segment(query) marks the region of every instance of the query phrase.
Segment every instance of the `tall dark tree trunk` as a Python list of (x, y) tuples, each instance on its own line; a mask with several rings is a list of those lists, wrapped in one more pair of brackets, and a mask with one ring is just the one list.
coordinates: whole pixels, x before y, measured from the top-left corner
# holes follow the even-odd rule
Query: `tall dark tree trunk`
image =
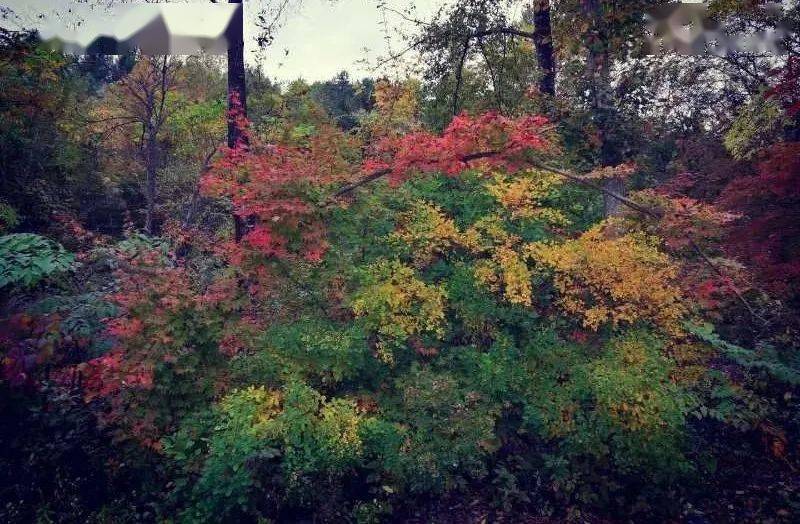
[(534, 0), (533, 6), (534, 43), (536, 51), (538, 64), (541, 71), (541, 75), (538, 85), (540, 92), (551, 96), (555, 96), (555, 79), (556, 75), (550, 11), (550, 0)]
[[(244, 41), (243, 34), (235, 36), (235, 42), (230, 42), (227, 57), (228, 95), (228, 104), (229, 114), (238, 112), (243, 116), (247, 117), (246, 88), (246, 82), (244, 56)], [(248, 145), (233, 117), (229, 116), (228, 121), (228, 132), (227, 141), (230, 148)], [(234, 214), (234, 235), (237, 243), (241, 240), (245, 232), (245, 225), (240, 216)], [(242, 0), (227, 0), (232, 4), (241, 4)], [(243, 32), (243, 23), (238, 26)]]
[[(246, 83), (244, 57), (244, 42), (232, 45), (229, 49), (227, 55), (228, 95), (228, 108), (230, 112), (240, 111), (243, 116), (247, 116), (246, 89)], [(239, 142), (243, 138), (234, 118), (228, 118), (228, 146), (232, 148), (236, 146)]]

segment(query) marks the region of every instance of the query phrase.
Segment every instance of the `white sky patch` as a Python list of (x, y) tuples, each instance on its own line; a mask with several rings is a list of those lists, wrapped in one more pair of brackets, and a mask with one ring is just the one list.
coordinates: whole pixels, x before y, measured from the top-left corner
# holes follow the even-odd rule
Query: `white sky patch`
[[(307, 81), (328, 80), (342, 70), (347, 70), (353, 79), (392, 73), (388, 67), (377, 70), (369, 66), (380, 56), (388, 55), (390, 45), (393, 52), (401, 51), (403, 43), (393, 30), (400, 26), (409, 28), (410, 24), (392, 13), (386, 13), (390, 39), (387, 45), (383, 13), (378, 7), (378, 0), (305, 0), (291, 14), (278, 32), (272, 46), (262, 53), (263, 58), (258, 59), (268, 75), (284, 81), (302, 78)], [(416, 9), (416, 17), (425, 20), (447, 2), (443, 0), (400, 0), (389, 4), (399, 10), (413, 4)], [(245, 5), (245, 18), (248, 19), (248, 6)], [(246, 22), (246, 31), (250, 28)]]
[[(171, 33), (182, 35), (207, 36), (211, 37), (221, 35), (228, 24), (229, 20), (223, 17), (214, 16), (215, 11), (195, 8), (187, 9), (183, 6), (176, 4), (166, 4), (162, 6), (165, 21)], [(210, 4), (210, 7), (234, 10), (235, 5), (228, 5)]]

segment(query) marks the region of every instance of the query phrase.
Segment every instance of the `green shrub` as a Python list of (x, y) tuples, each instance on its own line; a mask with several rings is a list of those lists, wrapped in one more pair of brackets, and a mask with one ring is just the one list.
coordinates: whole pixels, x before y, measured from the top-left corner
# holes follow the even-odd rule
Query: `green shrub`
[(189, 505), (184, 512), (184, 520), (205, 522), (257, 516), (263, 509), (258, 505), (258, 489), (271, 491), (277, 508), (288, 504), (307, 508), (320, 500), (314, 490), (321, 489), (320, 481), (336, 487), (341, 477), (359, 464), (362, 454), (361, 426), (367, 419), (357, 412), (355, 402), (341, 398), (327, 399), (306, 385), (294, 383), (281, 390), (271, 390), (255, 386), (231, 392), (222, 399), (209, 416), (188, 418), (180, 430), (164, 441), (167, 453), (187, 475), (179, 488), (185, 490)]
[[(401, 483), (399, 488), (405, 488), (413, 493), (440, 492), (461, 487), (471, 480), (484, 478), (488, 475), (487, 460), (497, 446), (494, 430), (498, 409), (483, 394), (460, 383), (454, 375), (416, 366), (396, 382), (400, 401), (396, 408), (388, 411), (386, 416), (405, 429), (405, 441), (395, 456), (385, 456), (385, 470)], [(393, 433), (384, 426), (383, 441), (394, 441)]]
[(291, 379), (299, 379), (320, 388), (333, 388), (344, 383), (353, 383), (364, 384), (375, 370), (375, 363), (367, 344), (367, 336), (359, 326), (353, 325), (338, 326), (333, 322), (313, 317), (305, 317), (289, 324), (281, 324), (267, 330), (260, 342), (260, 349), (252, 356), (248, 356), (243, 359), (265, 363), (269, 360), (273, 363), (276, 375), (282, 376), (284, 381)]
[(183, 522), (213, 522), (219, 519), (235, 519), (252, 513), (254, 509), (252, 493), (259, 485), (249, 464), (255, 457), (270, 458), (279, 451), (270, 451), (270, 444), (276, 441), (276, 433), (273, 420), (279, 411), (280, 396), (276, 393), (262, 388), (251, 387), (244, 390), (236, 391), (223, 398), (215, 410), (213, 418), (208, 421), (193, 419), (171, 438), (165, 440), (165, 452), (180, 464), (184, 464), (190, 472), (199, 468), (199, 476), (190, 488), (191, 504), (183, 513)]
[(27, 233), (20, 233), (0, 236), (0, 288), (10, 285), (29, 287), (33, 286), (47, 278), (69, 270), (74, 262), (75, 257), (58, 244), (41, 236)]
[(544, 347), (532, 354), (536, 373), (532, 374), (532, 387), (527, 396), (525, 419), (539, 437), (556, 444), (556, 452), (545, 456), (547, 468), (561, 490), (585, 504), (609, 507), (620, 497), (636, 498), (644, 491), (663, 494), (671, 491), (675, 481), (692, 469), (686, 454), (686, 417), (692, 404), (692, 397), (669, 379), (673, 366), (661, 353), (662, 341), (645, 331), (635, 330), (610, 340), (596, 357), (586, 348), (564, 345), (559, 349)]

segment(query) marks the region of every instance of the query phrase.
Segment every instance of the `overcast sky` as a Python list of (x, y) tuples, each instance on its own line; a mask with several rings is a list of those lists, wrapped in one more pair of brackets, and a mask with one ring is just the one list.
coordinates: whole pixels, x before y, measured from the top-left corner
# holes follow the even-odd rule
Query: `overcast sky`
[[(391, 30), (409, 24), (396, 15), (378, 9), (378, 0), (295, 0), (283, 18), (283, 23), (276, 33), (274, 43), (267, 51), (257, 52), (253, 36), (256, 31), (252, 17), (261, 3), (274, 5), (277, 0), (245, 0), (245, 36), (251, 62), (260, 61), (268, 75), (283, 82), (301, 77), (309, 81), (329, 79), (342, 70), (348, 70), (353, 78), (393, 72), (385, 70), (374, 71), (372, 65), (379, 56), (387, 56), (388, 48), (384, 28), (384, 13)], [(17, 23), (30, 27), (40, 23), (37, 17), (40, 13), (66, 13), (69, 20), (84, 20), (77, 32), (85, 45), (97, 34), (105, 31), (114, 21), (104, 9), (98, 8), (97, 4), (110, 4), (111, 0), (84, 0), (80, 2), (69, 0), (0, 0), (0, 5), (12, 8), (19, 17)], [(399, 10), (411, 5), (415, 7), (418, 17), (425, 19), (448, 0), (390, 0), (389, 5)], [(402, 50), (402, 42), (390, 30), (392, 51)], [(9, 27), (15, 24), (6, 22)]]
[[(308, 80), (328, 79), (343, 69), (347, 69), (355, 77), (375, 74), (370, 67), (357, 63), (365, 58), (373, 64), (378, 57), (387, 55), (388, 51), (381, 11), (376, 0), (306, 0), (287, 16), (285, 23), (276, 35), (275, 43), (266, 53), (265, 67), (270, 74), (282, 79), (304, 78)], [(418, 16), (426, 18), (443, 4), (443, 0), (396, 0), (388, 3), (399, 8), (414, 3)], [(408, 26), (397, 16), (387, 12), (393, 52), (403, 49), (402, 43), (391, 30), (403, 25)]]

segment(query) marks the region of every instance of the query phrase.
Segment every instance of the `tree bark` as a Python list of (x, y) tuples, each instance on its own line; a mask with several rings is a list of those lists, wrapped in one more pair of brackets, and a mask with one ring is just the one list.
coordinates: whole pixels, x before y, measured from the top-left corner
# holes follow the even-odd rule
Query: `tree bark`
[[(234, 112), (239, 111), (243, 116), (247, 116), (245, 67), (244, 60), (244, 42), (230, 46), (227, 56), (228, 90), (228, 106), (229, 112)], [(232, 148), (238, 146), (241, 139), (246, 141), (246, 137), (243, 137), (239, 128), (236, 124), (235, 118), (228, 117), (228, 146)]]
[[(228, 99), (228, 108), (229, 112), (227, 141), (229, 148), (247, 146), (247, 137), (243, 136), (232, 114), (239, 112), (243, 116), (247, 117), (246, 86), (244, 55), (244, 39), (243, 35), (230, 44), (227, 55)], [(240, 216), (233, 214), (235, 242), (240, 242), (245, 232), (245, 224)], [(240, 4), (242, 0), (227, 0), (232, 4)], [(243, 28), (243, 23), (239, 26)]]
[(534, 0), (533, 12), (534, 38), (533, 38), (537, 56), (537, 60), (541, 73), (538, 85), (540, 92), (551, 96), (555, 96), (555, 79), (556, 75), (551, 23), (550, 10), (550, 4), (549, 0)]
[(151, 128), (146, 131), (145, 157), (146, 185), (146, 204), (145, 227), (146, 232), (150, 235), (155, 234), (154, 220), (156, 196), (157, 188), (156, 184), (157, 172), (159, 165), (159, 155), (157, 139), (154, 129)]
[(609, 217), (621, 214), (624, 210), (622, 205), (619, 199), (609, 196), (609, 192), (625, 196), (626, 191), (625, 188), (624, 180), (620, 178), (611, 178), (604, 181), (602, 186), (607, 192), (603, 194), (604, 206), (604, 216)]

